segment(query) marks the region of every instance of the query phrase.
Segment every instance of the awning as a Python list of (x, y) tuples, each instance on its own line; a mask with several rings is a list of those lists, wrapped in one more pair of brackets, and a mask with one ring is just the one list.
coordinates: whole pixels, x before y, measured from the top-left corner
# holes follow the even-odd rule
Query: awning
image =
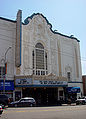
[(70, 93), (80, 93), (80, 87), (67, 87), (67, 92)]

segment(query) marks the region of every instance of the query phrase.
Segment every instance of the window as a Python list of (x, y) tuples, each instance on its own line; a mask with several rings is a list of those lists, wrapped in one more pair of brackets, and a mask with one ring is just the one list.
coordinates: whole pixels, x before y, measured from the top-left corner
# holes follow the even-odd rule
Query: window
[(67, 72), (67, 77), (69, 82), (70, 80), (71, 76), (70, 78), (70, 72)]
[(21, 99), (20, 102), (25, 102), (25, 100), (23, 99)]
[(45, 57), (46, 63), (46, 71), (47, 69), (47, 53), (45, 53)]
[(34, 67), (34, 50), (32, 56), (33, 54), (33, 69)]
[(5, 67), (0, 67), (0, 78), (3, 78), (5, 75)]
[(44, 48), (44, 47), (41, 43), (37, 43), (33, 52), (32, 51), (32, 55), (33, 59), (32, 57), (33, 62), (32, 60), (33, 64), (33, 74), (40, 75), (46, 75), (47, 72), (48, 74), (47, 67), (47, 53)]
[(44, 69), (44, 51), (42, 50), (36, 49), (36, 69)]

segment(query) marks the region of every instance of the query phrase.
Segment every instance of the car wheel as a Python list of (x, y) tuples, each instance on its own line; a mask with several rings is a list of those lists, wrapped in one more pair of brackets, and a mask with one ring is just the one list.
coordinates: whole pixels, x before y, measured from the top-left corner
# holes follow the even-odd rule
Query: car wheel
[(30, 107), (34, 106), (32, 105), (34, 104), (30, 104)]
[(85, 102), (82, 102), (82, 105), (85, 105)]
[(77, 102), (76, 101), (76, 105), (79, 105), (81, 103)]
[(0, 112), (0, 116), (2, 113), (3, 112)]
[(15, 104), (15, 107), (17, 107), (17, 104)]

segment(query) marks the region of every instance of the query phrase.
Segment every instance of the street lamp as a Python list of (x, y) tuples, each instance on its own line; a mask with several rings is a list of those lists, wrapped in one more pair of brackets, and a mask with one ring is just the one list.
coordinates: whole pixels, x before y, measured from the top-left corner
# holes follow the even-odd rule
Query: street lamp
[(12, 46), (8, 47), (5, 53), (5, 58), (4, 56), (5, 59), (4, 60), (5, 72), (4, 80), (3, 85), (3, 92), (5, 95), (5, 86), (6, 74), (6, 69), (7, 71), (6, 67), (7, 69), (6, 57), (6, 56), (8, 52), (12, 47), (10, 47)]

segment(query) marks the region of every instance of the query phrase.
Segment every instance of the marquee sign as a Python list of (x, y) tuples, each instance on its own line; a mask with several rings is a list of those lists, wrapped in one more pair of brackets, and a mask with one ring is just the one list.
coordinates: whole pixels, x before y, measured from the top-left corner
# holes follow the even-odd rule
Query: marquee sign
[(57, 81), (53, 80), (55, 81), (51, 80), (35, 80), (34, 79), (33, 84), (38, 85), (59, 85), (57, 86), (62, 85), (67, 85), (67, 82), (65, 81)]
[(36, 76), (32, 75), (34, 76), (30, 76), (24, 77), (26, 76), (19, 77), (15, 77), (15, 86), (18, 87), (58, 87), (58, 86), (62, 87), (60, 86), (64, 87), (68, 86), (68, 83), (66, 78), (64, 77), (58, 77), (55, 75), (51, 74), (47, 76)]
[(15, 85), (31, 85), (32, 83), (32, 79), (30, 78), (26, 79), (16, 79), (15, 81)]

